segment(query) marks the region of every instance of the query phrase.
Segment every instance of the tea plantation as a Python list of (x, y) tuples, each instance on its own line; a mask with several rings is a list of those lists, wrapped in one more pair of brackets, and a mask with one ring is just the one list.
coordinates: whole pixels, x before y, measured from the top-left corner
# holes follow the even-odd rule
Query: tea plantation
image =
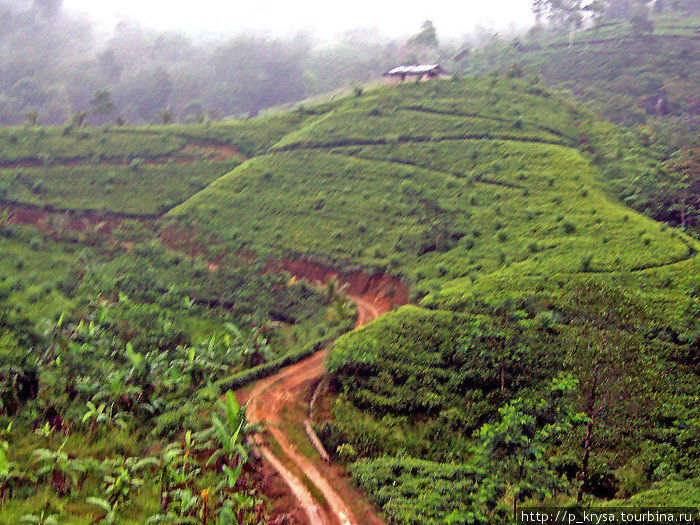
[[(602, 174), (613, 150), (627, 148), (626, 169), (640, 173), (656, 165), (654, 157), (570, 101), (523, 80), (489, 77), (378, 89), (348, 99), (289, 134), (263, 154), (249, 160), (170, 212), (167, 217), (254, 249), (305, 257), (341, 267), (359, 265), (402, 275), (414, 291), (416, 305), (405, 307), (337, 340), (327, 365), (341, 395), (328, 407), (335, 419), (317, 422), (323, 440), (394, 523), (480, 523), (508, 520), (514, 505), (537, 502), (651, 502), (659, 492), (681, 487), (698, 502), (698, 390), (698, 243), (691, 237), (628, 209), (618, 201)], [(548, 414), (565, 433), (556, 437), (542, 415), (534, 418), (531, 427), (514, 425), (543, 409), (537, 401), (555, 392), (562, 405), (547, 405)], [(520, 456), (524, 463), (494, 468), (504, 450)], [(537, 453), (515, 444), (521, 435), (531, 447), (541, 439)], [(504, 432), (516, 442), (497, 441)]]
[[(377, 88), (329, 103), (245, 121), (185, 126), (78, 128), (9, 128), (0, 131), (0, 521), (41, 520), (56, 515), (65, 523), (262, 523), (269, 514), (258, 471), (248, 461), (244, 435), (253, 431), (230, 393), (217, 409), (222, 393), (308, 355), (339, 334), (326, 363), (331, 378), (314, 424), (327, 449), (392, 524), (509, 523), (516, 509), (526, 505), (700, 505), (700, 355), (700, 262), (694, 237), (625, 207), (610, 180), (611, 167), (643, 185), (645, 174), (661, 168), (653, 152), (573, 101), (530, 80), (492, 76)], [(411, 290), (412, 302), (351, 333), (353, 311), (287, 275), (266, 271), (279, 259), (316, 262), (331, 268), (397, 275)]]

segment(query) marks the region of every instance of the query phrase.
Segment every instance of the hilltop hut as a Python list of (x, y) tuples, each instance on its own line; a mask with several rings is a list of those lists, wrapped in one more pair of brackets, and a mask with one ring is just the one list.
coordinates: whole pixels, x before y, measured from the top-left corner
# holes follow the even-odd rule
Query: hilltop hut
[(441, 68), (439, 64), (418, 64), (416, 65), (406, 65), (396, 67), (385, 73), (386, 81), (389, 84), (397, 84), (405, 82), (422, 82), (434, 79), (447, 78), (451, 76)]

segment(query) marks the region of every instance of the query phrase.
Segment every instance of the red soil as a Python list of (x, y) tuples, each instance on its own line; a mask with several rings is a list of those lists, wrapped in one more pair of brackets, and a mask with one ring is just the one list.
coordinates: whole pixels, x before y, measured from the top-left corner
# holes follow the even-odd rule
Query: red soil
[(295, 260), (281, 259), (273, 268), (287, 271), (295, 277), (312, 282), (317, 281), (323, 283), (330, 279), (336, 279), (340, 284), (347, 283), (347, 293), (352, 296), (357, 297), (374, 305), (383, 313), (409, 302), (409, 288), (397, 277), (381, 273), (368, 274), (360, 270), (348, 271), (341, 271), (307, 260)]
[[(99, 231), (107, 235), (120, 226), (124, 220), (130, 218), (126, 215), (114, 214), (85, 210), (73, 210), (59, 211), (46, 207), (42, 207), (25, 204), (6, 204), (0, 203), (0, 210), (8, 212), (8, 224), (24, 224), (33, 225), (45, 233), (54, 233), (59, 229), (78, 231), (83, 231), (89, 227), (99, 226)], [(155, 223), (155, 218), (141, 217), (137, 219), (143, 223)]]

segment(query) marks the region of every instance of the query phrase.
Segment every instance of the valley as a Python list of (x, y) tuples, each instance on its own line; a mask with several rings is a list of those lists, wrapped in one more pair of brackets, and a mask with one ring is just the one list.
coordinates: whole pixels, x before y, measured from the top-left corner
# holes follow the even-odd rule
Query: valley
[[(681, 75), (668, 99), (670, 113), (642, 118), (635, 109), (643, 93), (630, 94), (620, 83), (612, 96), (617, 115), (607, 112), (603, 76), (590, 56), (611, 41), (639, 47), (652, 37), (670, 48), (666, 73), (696, 56), (671, 54), (678, 42), (695, 41), (694, 23), (660, 14), (651, 34), (633, 36), (634, 26), (618, 22), (561, 36), (531, 34), (515, 48), (497, 53), (493, 45), (473, 52), (452, 78), (353, 89), (343, 94), (245, 119), (183, 123), (40, 126), (36, 123), (0, 128), (0, 523), (140, 524), (401, 525), (514, 523), (522, 507), (700, 507), (700, 262), (693, 193), (695, 142), (691, 131), (696, 71)], [(651, 59), (644, 53), (629, 77), (649, 80)]]

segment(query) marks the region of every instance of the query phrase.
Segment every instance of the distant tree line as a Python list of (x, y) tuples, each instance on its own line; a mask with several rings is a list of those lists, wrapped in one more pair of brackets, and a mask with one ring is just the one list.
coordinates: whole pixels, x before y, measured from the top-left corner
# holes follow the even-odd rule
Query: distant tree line
[(691, 13), (700, 13), (700, 0), (595, 0), (591, 1), (579, 0), (533, 0), (533, 12), (538, 23), (545, 23), (551, 26), (566, 29), (577, 28), (587, 21), (595, 23), (602, 23), (608, 21), (629, 20), (635, 25), (639, 25), (641, 29), (648, 26), (650, 13), (659, 14), (673, 11)]
[(386, 69), (404, 61), (436, 55), (437, 37), (432, 23), (426, 22), (419, 33), (407, 42), (381, 41), (369, 31), (359, 30), (347, 33), (341, 40), (331, 45), (318, 46), (307, 34), (284, 38), (238, 35), (226, 40), (196, 41), (185, 35), (173, 32), (156, 32), (127, 21), (119, 23), (110, 35), (98, 35), (89, 22), (65, 11), (60, 0), (3, 0), (0, 4), (0, 125), (28, 123), (60, 125), (69, 122), (79, 125), (87, 124), (198, 121), (232, 115), (240, 117), (255, 116), (263, 109), (300, 100), (341, 87), (378, 78)]

